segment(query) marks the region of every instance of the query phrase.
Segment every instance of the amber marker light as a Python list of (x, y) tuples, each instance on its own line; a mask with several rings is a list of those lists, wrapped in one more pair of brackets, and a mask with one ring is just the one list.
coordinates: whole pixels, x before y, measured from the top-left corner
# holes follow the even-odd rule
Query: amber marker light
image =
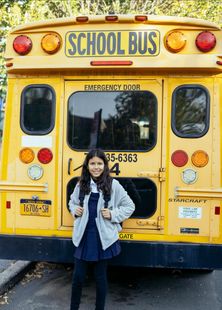
[(13, 42), (13, 47), (16, 53), (18, 53), (20, 55), (26, 55), (31, 51), (32, 47), (32, 43), (31, 39), (27, 36), (23, 35), (19, 35), (21, 36), (16, 37)]
[(182, 32), (178, 31), (174, 31), (172, 32), (166, 36), (165, 43), (168, 50), (172, 52), (176, 53), (180, 51), (185, 47), (186, 43), (186, 38), (184, 34)]
[(171, 157), (171, 160), (174, 165), (178, 167), (181, 167), (186, 165), (188, 161), (188, 156), (186, 152), (182, 150), (177, 150), (174, 152), (173, 153)]
[(205, 151), (199, 150), (195, 152), (194, 152), (191, 157), (191, 160), (194, 166), (198, 167), (202, 167), (206, 166), (209, 160), (209, 156), (208, 155)]
[(198, 49), (203, 52), (208, 52), (212, 50), (215, 47), (216, 43), (216, 38), (213, 33), (212, 33), (208, 31), (204, 31), (200, 33), (199, 33), (196, 39), (196, 42), (195, 42)]
[(41, 42), (41, 46), (44, 51), (49, 54), (53, 54), (57, 52), (60, 48), (61, 44), (61, 39), (57, 34), (51, 33), (53, 34), (47, 34), (42, 38)]
[(34, 159), (35, 156), (33, 150), (29, 148), (24, 148), (20, 151), (19, 156), (20, 160), (24, 163), (26, 164), (31, 163)]

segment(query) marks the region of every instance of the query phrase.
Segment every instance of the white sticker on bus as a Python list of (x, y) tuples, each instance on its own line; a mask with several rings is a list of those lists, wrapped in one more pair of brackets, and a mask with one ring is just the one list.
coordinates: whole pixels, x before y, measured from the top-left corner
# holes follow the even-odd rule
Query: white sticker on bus
[(52, 146), (52, 136), (22, 136), (22, 147), (46, 147), (51, 148)]
[(200, 207), (181, 207), (183, 206), (179, 207), (179, 218), (192, 219), (201, 219), (202, 217), (202, 208)]

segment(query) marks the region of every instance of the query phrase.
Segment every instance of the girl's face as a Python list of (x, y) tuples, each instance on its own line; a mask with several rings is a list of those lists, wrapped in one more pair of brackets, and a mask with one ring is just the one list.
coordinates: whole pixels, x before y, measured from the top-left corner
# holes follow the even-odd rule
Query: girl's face
[(104, 161), (98, 157), (96, 156), (95, 156), (89, 160), (88, 164), (88, 168), (89, 172), (92, 177), (92, 178), (96, 179), (100, 177), (104, 170)]

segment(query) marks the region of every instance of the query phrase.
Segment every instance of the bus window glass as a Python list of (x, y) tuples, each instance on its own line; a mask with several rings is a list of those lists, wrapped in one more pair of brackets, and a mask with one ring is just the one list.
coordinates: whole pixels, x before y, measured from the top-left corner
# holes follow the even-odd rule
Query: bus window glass
[(44, 86), (40, 85), (33, 86), (29, 86), (25, 88), (22, 94), (21, 117), (21, 127), (23, 131), (29, 134), (47, 134), (53, 129), (54, 125), (55, 103), (55, 96), (53, 90), (49, 86), (45, 85)]
[(181, 86), (176, 89), (173, 94), (173, 103), (172, 114), (173, 112), (172, 121), (172, 127), (175, 134), (181, 137), (190, 137), (194, 138), (202, 136), (206, 133), (209, 127), (209, 96), (207, 91), (203, 87), (197, 86)]
[(148, 91), (130, 91), (128, 92), (79, 92), (73, 93), (69, 99), (68, 106), (68, 142), (71, 148), (76, 149), (89, 149), (95, 147), (99, 147), (105, 150), (149, 150), (154, 147), (156, 142), (157, 126), (157, 100), (154, 94)]

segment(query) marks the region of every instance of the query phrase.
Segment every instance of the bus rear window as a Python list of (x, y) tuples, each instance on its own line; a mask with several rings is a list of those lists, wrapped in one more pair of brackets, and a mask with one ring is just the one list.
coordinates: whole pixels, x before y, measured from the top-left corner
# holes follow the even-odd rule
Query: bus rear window
[(46, 85), (30, 85), (25, 88), (22, 93), (21, 112), (21, 117), (20, 122), (22, 130), (26, 133), (31, 135), (40, 134), (38, 135), (48, 134), (52, 130), (54, 126), (55, 110), (55, 96), (54, 92), (52, 88)]
[(157, 128), (157, 100), (154, 94), (148, 91), (127, 91), (125, 92), (76, 92), (71, 95), (68, 102), (68, 143), (72, 149), (89, 149), (95, 147), (99, 147), (105, 150), (149, 150), (153, 148), (156, 142)]
[[(148, 218), (152, 216), (156, 212), (157, 206), (157, 189), (155, 183), (149, 179), (141, 178), (116, 178), (125, 189), (133, 201), (135, 205), (135, 210), (131, 217), (132, 218)], [(72, 178), (67, 185), (67, 209), (68, 205), (70, 199), (70, 195), (71, 195), (78, 181), (78, 178)]]
[(174, 132), (177, 136), (188, 138), (197, 138), (202, 136), (208, 131), (209, 125), (209, 95), (207, 91), (204, 87), (197, 85), (184, 85), (175, 89), (173, 94), (172, 119), (172, 128)]

